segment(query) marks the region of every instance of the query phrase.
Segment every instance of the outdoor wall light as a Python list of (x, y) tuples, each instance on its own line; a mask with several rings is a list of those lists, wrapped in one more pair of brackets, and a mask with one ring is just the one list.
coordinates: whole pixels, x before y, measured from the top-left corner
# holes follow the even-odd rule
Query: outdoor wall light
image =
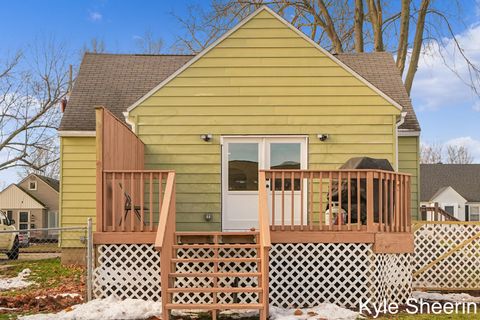
[(319, 140), (323, 142), (324, 141), (326, 141), (329, 137), (329, 135), (327, 134), (318, 134), (317, 136)]
[(203, 134), (200, 136), (203, 141), (208, 142), (212, 139), (212, 134)]
[(212, 220), (213, 216), (213, 214), (211, 213), (205, 213), (204, 218), (206, 221), (210, 222)]

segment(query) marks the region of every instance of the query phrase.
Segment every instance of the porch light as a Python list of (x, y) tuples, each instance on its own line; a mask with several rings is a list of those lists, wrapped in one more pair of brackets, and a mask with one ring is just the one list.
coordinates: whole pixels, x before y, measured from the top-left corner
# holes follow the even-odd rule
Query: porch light
[(212, 134), (203, 134), (200, 136), (203, 141), (208, 142), (212, 139)]
[(326, 141), (329, 137), (329, 135), (327, 134), (318, 134), (317, 136), (319, 140), (323, 142), (324, 141)]
[(205, 213), (204, 218), (205, 220), (209, 222), (210, 221), (211, 221), (213, 217), (212, 213)]

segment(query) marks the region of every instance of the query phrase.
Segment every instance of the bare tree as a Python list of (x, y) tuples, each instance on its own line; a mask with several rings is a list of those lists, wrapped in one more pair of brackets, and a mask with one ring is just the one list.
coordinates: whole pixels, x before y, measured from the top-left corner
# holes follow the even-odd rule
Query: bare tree
[(89, 43), (83, 45), (83, 46), (81, 50), (81, 55), (82, 57), (85, 52), (94, 53), (104, 53), (107, 51), (105, 43), (103, 39), (93, 38), (92, 38)]
[(13, 58), (4, 61), (0, 71), (0, 171), (13, 167), (28, 168), (41, 172), (58, 160), (58, 153), (55, 153), (56, 143), (52, 143), (59, 123), (60, 115), (58, 104), (66, 96), (69, 76), (69, 67), (66, 61), (67, 53), (64, 46), (52, 40), (36, 43), (25, 52), (16, 54)]
[(151, 30), (147, 30), (142, 36), (139, 36), (135, 37), (135, 42), (136, 46), (139, 51), (139, 53), (148, 54), (160, 54), (163, 48), (163, 40), (159, 38), (156, 38)]
[(420, 149), (420, 163), (425, 164), (435, 164), (442, 163), (443, 147), (442, 145), (437, 143), (431, 144), (423, 144), (422, 142)]
[(448, 145), (446, 151), (446, 163), (453, 164), (469, 164), (473, 163), (473, 157), (470, 151), (467, 146), (461, 145)]
[(446, 65), (458, 77), (471, 87), (474, 92), (478, 94), (480, 85), (480, 67), (473, 61), (468, 58), (451, 26), (453, 20), (463, 24), (463, 15), (461, 11), (461, 1), (456, 0), (447, 3), (428, 0), (402, 0), (399, 5), (393, 5), (391, 1), (379, 0), (340, 0), (336, 1), (326, 0), (214, 0), (209, 10), (195, 5), (190, 7), (187, 15), (176, 17), (184, 32), (178, 38), (174, 49), (183, 52), (197, 53), (212, 43), (220, 36), (249, 14), (264, 4), (269, 6), (323, 47), (333, 52), (362, 52), (367, 49), (374, 51), (390, 51), (396, 54), (396, 65), (404, 79), (406, 89), (410, 94), (422, 50), (429, 44), (436, 44), (429, 47), (439, 49), (438, 54), (443, 55), (442, 49), (446, 46), (444, 39), (452, 37), (455, 48), (466, 63), (468, 70), (468, 77), (456, 71), (459, 66), (451, 65), (444, 59)]

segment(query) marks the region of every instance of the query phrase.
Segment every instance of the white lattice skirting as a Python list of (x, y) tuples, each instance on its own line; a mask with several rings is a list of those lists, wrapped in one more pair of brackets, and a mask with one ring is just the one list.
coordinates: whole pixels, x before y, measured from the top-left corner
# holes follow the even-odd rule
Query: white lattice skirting
[(270, 301), (272, 305), (289, 308), (308, 307), (327, 302), (334, 303), (340, 306), (352, 308), (358, 307), (360, 300), (375, 303), (384, 299), (401, 303), (406, 301), (411, 292), (411, 271), (409, 254), (374, 254), (370, 244), (320, 244), (308, 243), (306, 244), (273, 244), (270, 253)]
[(104, 298), (108, 296), (114, 296), (121, 299), (133, 298), (158, 301), (161, 295), (160, 276), (160, 255), (155, 249), (153, 245), (143, 244), (111, 244), (97, 246), (97, 266), (94, 271), (93, 288), (95, 298)]
[[(370, 244), (273, 244), (270, 253), (270, 303), (276, 306), (289, 307), (306, 307), (329, 301), (344, 307), (357, 307), (360, 299), (369, 299), (373, 303), (384, 300), (399, 302), (404, 302), (411, 293), (411, 263), (409, 254), (374, 254)], [(123, 299), (128, 298), (138, 298), (148, 300), (158, 300), (161, 296), (159, 255), (152, 245), (122, 245), (98, 245), (97, 267), (94, 273), (94, 295), (99, 298), (113, 295)], [(218, 303), (256, 303), (259, 297), (257, 293), (223, 293), (218, 296)], [(210, 303), (212, 299), (211, 295), (204, 293), (177, 293), (173, 298), (176, 303)], [(212, 285), (213, 279), (208, 277), (186, 277), (175, 280), (175, 287), (207, 287)], [(213, 264), (208, 263), (177, 263), (176, 273), (213, 272)], [(231, 262), (219, 265), (219, 272), (257, 272), (256, 263), (245, 263)], [(241, 278), (221, 278), (219, 283), (220, 287), (257, 287), (257, 278)], [(202, 258), (213, 257), (213, 250), (200, 248), (178, 250), (178, 257)], [(219, 256), (227, 258), (254, 257), (255, 253), (254, 249), (220, 249)]]
[(480, 232), (480, 223), (478, 224), (423, 224), (415, 232), (415, 250), (413, 264), (413, 272), (418, 271), (437, 260), (432, 266), (419, 274), (414, 279), (413, 286), (417, 288), (453, 290), (464, 289), (476, 289), (480, 288), (480, 237), (463, 245), (461, 244), (473, 237)]

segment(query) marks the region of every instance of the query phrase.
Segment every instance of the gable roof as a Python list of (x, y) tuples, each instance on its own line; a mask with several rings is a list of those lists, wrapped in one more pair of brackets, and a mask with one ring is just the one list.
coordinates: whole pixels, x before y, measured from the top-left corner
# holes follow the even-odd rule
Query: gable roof
[(12, 184), (0, 192), (0, 209), (41, 209), (45, 208), (45, 205), (37, 199), (28, 193), (21, 187), (15, 184)]
[(60, 126), (60, 131), (95, 131), (95, 120), (94, 107), (100, 105), (105, 106), (119, 118), (124, 119), (122, 112), (133, 108), (172, 79), (178, 74), (220, 42), (260, 12), (266, 10), (276, 17), (283, 23), (368, 86), (399, 108), (407, 112), (406, 120), (399, 128), (418, 132), (420, 128), (409, 98), (393, 59), (389, 53), (373, 53), (333, 55), (325, 50), (266, 6), (264, 6), (245, 19), (197, 56), (187, 55), (180, 56), (170, 55), (123, 55), (101, 54), (85, 54), (81, 67)]
[(429, 201), (433, 201), (442, 194), (447, 191), (451, 191), (455, 194), (457, 195), (465, 201), (467, 201), (463, 196), (458, 193), (455, 189), (450, 186), (446, 186), (439, 189), (429, 200)]
[(420, 126), (418, 121), (409, 96), (408, 95), (400, 75), (399, 71), (391, 54), (386, 52), (373, 52), (371, 53), (344, 53), (335, 55), (338, 59), (350, 67), (367, 80), (402, 106), (404, 112), (406, 112), (405, 120), (399, 128), (409, 130), (420, 131)]
[(19, 182), (16, 184), (19, 185), (24, 181), (28, 179), (32, 175), (38, 178), (48, 185), (56, 191), (59, 192), (60, 183), (59, 180), (58, 180), (45, 176), (34, 173), (32, 173), (30, 174)]
[(480, 164), (420, 164), (420, 180), (421, 188), (420, 193), (421, 197), (421, 201), (429, 201), (437, 194), (440, 189), (450, 186), (469, 202), (480, 202)]
[(124, 119), (123, 113), (129, 106), (191, 59), (193, 55), (148, 55), (126, 54), (99, 54), (85, 53), (76, 80), (60, 125), (59, 131), (95, 131), (95, 106), (104, 106), (120, 119)]

